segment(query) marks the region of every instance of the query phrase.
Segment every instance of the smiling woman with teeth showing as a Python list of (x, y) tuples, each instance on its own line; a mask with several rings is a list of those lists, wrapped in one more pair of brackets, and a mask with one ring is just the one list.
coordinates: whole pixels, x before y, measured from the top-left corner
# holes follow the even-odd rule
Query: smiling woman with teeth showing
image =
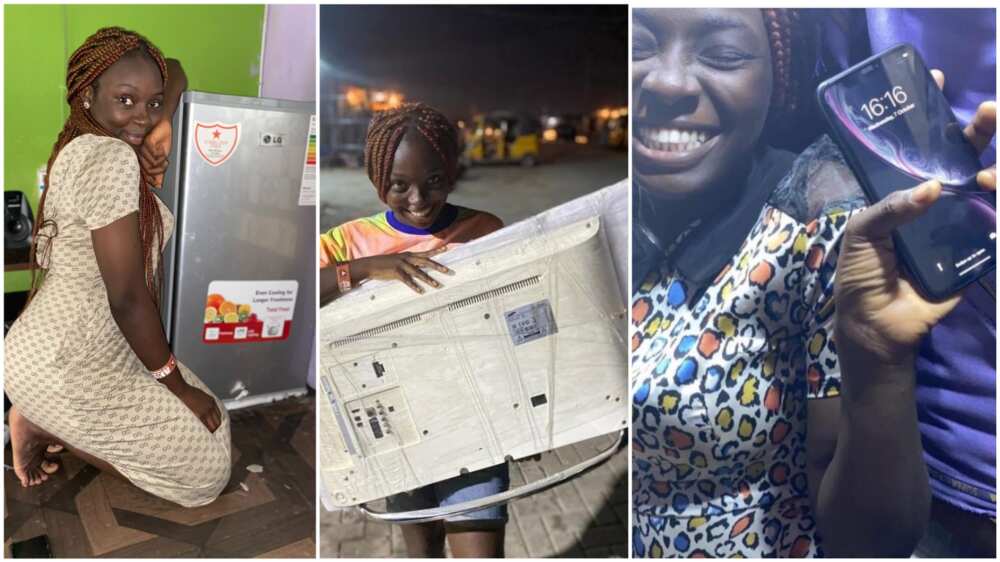
[(451, 247), (485, 235), (504, 226), (498, 217), (488, 213), (451, 205), (447, 201), (457, 178), (458, 132), (443, 114), (422, 104), (409, 103), (377, 114), (373, 118), (366, 137), (365, 158), (368, 175), (381, 200), (390, 208), (386, 211), (340, 225), (321, 235), (321, 302), (326, 303), (368, 279), (397, 279), (418, 293), (424, 293), (424, 286), (439, 287), (440, 283), (423, 270), (429, 269), (448, 274), (448, 269), (429, 258)]
[(390, 209), (375, 215), (355, 220), (333, 228), (320, 236), (321, 303), (329, 302), (367, 279), (397, 279), (418, 293), (424, 293), (424, 286), (439, 287), (441, 283), (423, 271), (428, 268), (445, 274), (451, 271), (429, 258), (452, 246), (480, 237), (502, 227), (500, 219), (489, 213), (451, 205), (447, 201), (457, 178), (458, 140), (456, 129), (443, 114), (422, 104), (409, 104), (374, 115), (366, 137), (365, 158), (368, 175), (380, 198)]
[[(365, 159), (368, 175), (381, 200), (390, 208), (386, 211), (340, 225), (321, 235), (320, 303), (330, 302), (368, 279), (396, 279), (418, 293), (425, 293), (424, 285), (438, 289), (442, 283), (429, 275), (426, 269), (448, 274), (452, 271), (430, 258), (449, 248), (488, 234), (502, 227), (500, 219), (489, 213), (451, 205), (447, 201), (457, 178), (459, 146), (456, 129), (443, 114), (422, 104), (405, 104), (398, 108), (375, 114), (366, 135)], [(503, 557), (504, 529), (507, 518), (506, 506), (499, 506), (428, 523), (402, 525), (402, 533), (411, 557), (443, 557), (445, 539), (456, 557)], [(509, 484), (508, 466), (502, 464), (439, 482), (414, 491), (389, 497), (391, 511), (407, 511), (448, 505), (491, 495), (506, 490)]]
[[(931, 181), (867, 208), (857, 182), (830, 139), (822, 136), (798, 156), (767, 146), (779, 125), (794, 124), (800, 80), (811, 79), (808, 14), (778, 9), (634, 9), (633, 16), (633, 283), (630, 369), (633, 393), (633, 554), (637, 557), (721, 557), (904, 556), (910, 554), (926, 527), (930, 499), (916, 416), (913, 364), (918, 341), (958, 300), (934, 303), (922, 300), (899, 272), (892, 248), (891, 229), (920, 215), (938, 196), (941, 186)], [(981, 109), (965, 134), (980, 148), (995, 129), (995, 110)]]
[(635, 179), (652, 193), (679, 201), (691, 199), (690, 194), (712, 191), (715, 198), (730, 199), (738, 195), (732, 187), (739, 183), (736, 179), (747, 172), (747, 154), (753, 151), (764, 125), (772, 89), (770, 48), (759, 10), (702, 11), (698, 10), (636, 10), (633, 31), (633, 75), (634, 163)]

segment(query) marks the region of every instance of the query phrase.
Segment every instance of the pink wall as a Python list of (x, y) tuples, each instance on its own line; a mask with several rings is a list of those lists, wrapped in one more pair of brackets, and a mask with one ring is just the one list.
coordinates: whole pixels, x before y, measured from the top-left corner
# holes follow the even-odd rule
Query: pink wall
[(260, 96), (265, 97), (301, 101), (315, 101), (316, 69), (316, 27), (317, 7), (313, 5), (268, 5), (265, 27), (264, 49), (262, 64)]

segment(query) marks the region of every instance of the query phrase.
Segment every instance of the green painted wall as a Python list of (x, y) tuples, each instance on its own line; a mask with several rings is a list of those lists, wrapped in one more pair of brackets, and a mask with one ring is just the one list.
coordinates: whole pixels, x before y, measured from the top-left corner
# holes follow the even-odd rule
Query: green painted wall
[[(166, 56), (180, 61), (188, 77), (189, 89), (235, 95), (254, 96), (258, 93), (262, 35), (265, 9), (263, 5), (5, 5), (4, 10), (4, 124), (4, 189), (25, 191), (33, 212), (37, 209), (37, 169), (45, 164), (68, 112), (65, 96), (65, 73), (68, 57), (88, 36), (101, 27), (115, 25), (139, 32), (151, 40)], [(4, 292), (26, 290), (30, 277), (25, 271), (4, 274)]]

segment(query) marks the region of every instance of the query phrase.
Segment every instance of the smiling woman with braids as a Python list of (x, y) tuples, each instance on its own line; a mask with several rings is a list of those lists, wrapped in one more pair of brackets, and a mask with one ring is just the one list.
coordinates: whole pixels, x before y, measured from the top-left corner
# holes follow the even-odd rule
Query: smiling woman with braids
[[(631, 373), (633, 393), (633, 553), (638, 557), (907, 556), (922, 535), (929, 509), (929, 491), (915, 414), (913, 363), (918, 340), (958, 301), (924, 302), (898, 271), (890, 235), (893, 228), (916, 217), (937, 199), (941, 185), (931, 181), (867, 208), (853, 175), (830, 140), (823, 136), (798, 156), (768, 146), (768, 140), (783, 140), (796, 124), (800, 78), (811, 78), (806, 15), (792, 10), (710, 9), (635, 9), (633, 24), (633, 272)], [(995, 129), (995, 109), (982, 108), (965, 134), (981, 148)], [(980, 174), (981, 186), (994, 190), (996, 175)]]
[[(162, 181), (171, 142), (170, 120), (187, 82), (178, 61), (166, 60), (143, 36), (118, 28), (103, 28), (93, 35), (68, 59), (67, 100), (71, 111), (49, 158), (46, 189), (40, 202), (32, 255), (33, 289), (29, 303), (8, 334), (5, 347), (5, 390), (13, 404), (9, 416), (15, 470), (22, 486), (38, 485), (59, 467), (46, 457), (46, 445), (60, 445), (99, 469), (121, 476), (150, 493), (185, 506), (204, 505), (214, 500), (228, 481), (230, 468), (229, 424), (225, 409), (195, 375), (175, 360), (167, 344), (158, 311), (160, 279), (159, 255), (174, 226), (172, 214), (151, 191)], [(34, 267), (44, 271), (36, 280)]]
[[(450, 270), (430, 258), (436, 254), (499, 229), (503, 225), (495, 215), (448, 204), (447, 199), (454, 187), (457, 175), (458, 143), (456, 129), (443, 114), (422, 104), (405, 104), (399, 108), (375, 114), (366, 137), (365, 158), (368, 175), (380, 198), (390, 209), (373, 216), (350, 221), (321, 235), (320, 302), (329, 302), (369, 279), (396, 279), (420, 294), (424, 292), (424, 285), (437, 288), (442, 285), (424, 270), (429, 269), (448, 274)], [(504, 527), (507, 518), (506, 507), (501, 506), (452, 517), (443, 522), (403, 525), (402, 530), (410, 557), (443, 557), (445, 538), (456, 557), (494, 557), (503, 555)], [(509, 483), (508, 467), (504, 464), (457, 477), (389, 498), (390, 508), (395, 511), (412, 510), (448, 505), (487, 496), (505, 490)]]
[(321, 272), (321, 301), (327, 302), (367, 279), (398, 279), (420, 294), (424, 291), (423, 284), (438, 288), (439, 283), (421, 270), (428, 267), (447, 274), (447, 269), (428, 258), (450, 246), (466, 242), (499, 229), (503, 224), (493, 215), (448, 204), (446, 199), (453, 189), (457, 176), (458, 142), (457, 131), (444, 115), (422, 104), (405, 104), (399, 108), (378, 113), (372, 120), (366, 137), (365, 158), (367, 173), (380, 199), (389, 207), (388, 211), (337, 226), (321, 236), (321, 268), (336, 263), (336, 267)]

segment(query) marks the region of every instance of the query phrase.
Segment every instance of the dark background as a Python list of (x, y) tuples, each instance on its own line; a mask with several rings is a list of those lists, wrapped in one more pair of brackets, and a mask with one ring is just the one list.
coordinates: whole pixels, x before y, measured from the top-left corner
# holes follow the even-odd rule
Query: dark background
[(600, 106), (626, 106), (628, 73), (627, 6), (392, 6), (321, 6), (321, 74), (324, 80), (335, 78), (403, 92), (408, 101), (422, 101), (456, 118), (477, 112), (501, 109), (539, 113), (587, 113)]

